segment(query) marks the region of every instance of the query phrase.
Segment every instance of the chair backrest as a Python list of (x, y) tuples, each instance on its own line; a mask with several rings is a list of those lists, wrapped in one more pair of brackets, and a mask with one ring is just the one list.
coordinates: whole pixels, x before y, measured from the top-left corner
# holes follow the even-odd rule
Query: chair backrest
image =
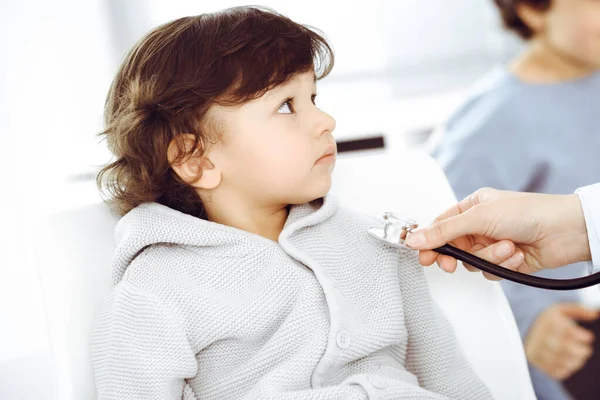
[(38, 225), (33, 234), (33, 244), (39, 278), (41, 285), (49, 337), (54, 379), (55, 397), (59, 400), (95, 399), (96, 394), (90, 358), (89, 348), (92, 323), (98, 309), (110, 291), (110, 270), (112, 255), (114, 251), (114, 230), (118, 217), (110, 212), (105, 203), (96, 204), (62, 212), (43, 219)]
[[(520, 336), (510, 307), (498, 283), (486, 280), (481, 274), (468, 272), (462, 267), (454, 274), (446, 274), (436, 267), (428, 267), (425, 271), (433, 296), (451, 322), (463, 351), (477, 373), (490, 389), (495, 399), (535, 399)], [(379, 217), (387, 210), (414, 219), (422, 226), (428, 226), (437, 215), (455, 203), (455, 196), (443, 172), (432, 158), (422, 152), (407, 152), (392, 156), (386, 153), (340, 158), (336, 165), (331, 192), (339, 198), (341, 204)]]
[[(114, 229), (118, 218), (102, 203), (63, 212), (44, 219), (34, 232), (33, 243), (42, 290), (52, 355), (57, 400), (95, 399), (96, 395), (89, 353), (89, 342), (92, 322), (100, 305), (110, 291), (110, 267), (114, 244)], [(446, 275), (436, 268), (430, 268), (425, 270), (434, 296), (453, 325), (463, 350), (479, 375), (491, 389), (496, 399), (535, 399), (517, 329), (508, 304), (498, 284), (483, 279), (480, 275), (459, 271), (453, 276)], [(377, 215), (384, 211), (393, 211), (410, 216), (424, 225), (429, 223), (436, 214), (454, 202), (454, 196), (444, 176), (433, 160), (424, 155), (411, 153), (393, 158), (387, 155), (377, 155), (340, 159), (336, 168), (332, 193), (337, 195), (345, 205)]]

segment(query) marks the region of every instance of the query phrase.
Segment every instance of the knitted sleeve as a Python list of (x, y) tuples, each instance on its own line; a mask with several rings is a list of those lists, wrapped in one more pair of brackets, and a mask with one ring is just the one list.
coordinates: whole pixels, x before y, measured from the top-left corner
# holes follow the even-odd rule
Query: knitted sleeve
[(181, 326), (175, 317), (151, 294), (127, 282), (121, 282), (100, 310), (92, 333), (91, 354), (98, 400), (114, 400), (195, 399), (185, 383), (185, 378), (194, 377), (197, 372), (197, 364), (194, 353)]
[(399, 272), (405, 310), (405, 322), (408, 330), (407, 369), (416, 376), (421, 387), (428, 390), (452, 399), (471, 400), (492, 399), (491, 394), (472, 369), (459, 348), (452, 328), (441, 311), (432, 299), (422, 266), (420, 266), (415, 256), (402, 259), (399, 266)]
[(333, 386), (296, 391), (280, 392), (267, 392), (263, 389), (257, 392), (253, 391), (244, 396), (243, 400), (364, 400), (371, 399), (358, 383), (352, 383), (348, 382)]

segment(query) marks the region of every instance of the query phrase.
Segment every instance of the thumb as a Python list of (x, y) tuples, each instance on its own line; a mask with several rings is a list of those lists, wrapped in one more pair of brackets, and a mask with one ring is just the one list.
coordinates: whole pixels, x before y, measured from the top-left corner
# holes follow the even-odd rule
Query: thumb
[(599, 311), (595, 310), (582, 306), (578, 304), (563, 304), (559, 307), (563, 314), (563, 315), (567, 316), (574, 320), (591, 321), (596, 320), (599, 316)]
[(475, 216), (474, 209), (470, 209), (464, 213), (442, 220), (436, 222), (428, 227), (417, 230), (408, 235), (406, 242), (410, 247), (419, 250), (428, 250), (436, 248), (463, 236), (473, 234), (477, 234), (481, 228), (481, 221)]

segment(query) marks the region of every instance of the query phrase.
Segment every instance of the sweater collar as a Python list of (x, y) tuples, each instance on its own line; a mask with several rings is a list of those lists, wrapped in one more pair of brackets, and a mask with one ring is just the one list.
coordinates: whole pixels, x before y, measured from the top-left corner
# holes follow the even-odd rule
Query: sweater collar
[[(259, 235), (236, 228), (198, 218), (178, 211), (157, 203), (145, 203), (133, 209), (118, 222), (115, 233), (117, 247), (113, 259), (113, 274), (112, 279), (114, 286), (121, 280), (128, 267), (139, 254), (146, 248), (155, 244), (165, 244), (201, 247), (220, 247), (225, 252), (235, 246), (235, 254), (242, 256), (258, 251), (262, 251), (265, 247), (276, 243)], [(338, 205), (337, 200), (330, 195), (321, 198), (308, 203), (290, 206), (290, 211), (278, 240), (289, 237), (302, 228), (322, 223), (336, 212)]]

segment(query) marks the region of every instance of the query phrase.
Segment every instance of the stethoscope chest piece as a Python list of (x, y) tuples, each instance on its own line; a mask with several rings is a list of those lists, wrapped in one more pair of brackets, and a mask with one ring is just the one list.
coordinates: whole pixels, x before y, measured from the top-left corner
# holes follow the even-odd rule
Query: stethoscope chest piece
[(418, 227), (418, 223), (410, 218), (402, 218), (391, 212), (385, 212), (383, 216), (384, 223), (384, 227), (371, 227), (366, 231), (373, 237), (384, 242), (389, 245), (404, 250), (413, 250), (406, 245), (406, 239), (409, 233)]
[[(521, 284), (538, 288), (554, 290), (574, 290), (596, 285), (600, 283), (600, 272), (595, 273), (584, 277), (558, 280), (528, 275), (512, 270), (506, 269), (453, 246), (449, 244), (445, 244), (432, 250), (436, 252), (449, 256), (496, 276)], [(406, 237), (419, 226), (414, 220), (407, 218), (402, 218), (391, 212), (384, 212), (383, 217), (384, 223), (383, 227), (371, 227), (366, 230), (371, 236), (393, 247), (404, 250), (414, 250), (406, 245)]]

